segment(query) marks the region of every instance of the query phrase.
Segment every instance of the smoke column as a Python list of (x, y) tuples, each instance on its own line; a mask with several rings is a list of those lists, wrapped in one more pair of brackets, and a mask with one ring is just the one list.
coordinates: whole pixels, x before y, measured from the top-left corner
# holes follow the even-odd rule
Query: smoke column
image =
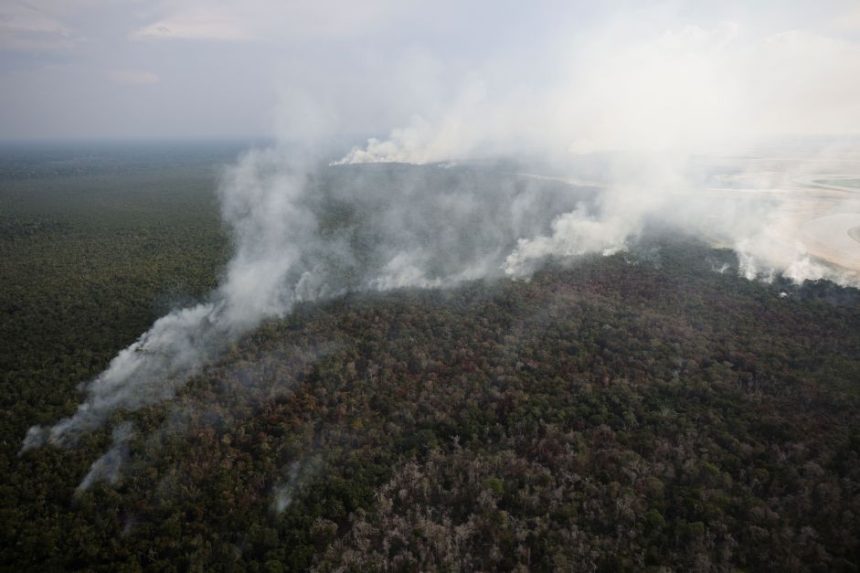
[(84, 386), (86, 397), (73, 415), (48, 428), (32, 427), (23, 443), (23, 451), (48, 443), (60, 446), (74, 445), (82, 434), (100, 427), (114, 411), (129, 411), (171, 398), (189, 379), (221, 354), (227, 346), (268, 318), (286, 315), (296, 303), (339, 295), (349, 291), (378, 290), (406, 287), (445, 287), (469, 280), (503, 275), (503, 263), (520, 238), (547, 232), (552, 218), (575, 206), (577, 198), (590, 196), (593, 190), (531, 180), (504, 169), (495, 175), (481, 169), (428, 167), (331, 167), (277, 148), (249, 152), (227, 171), (219, 191), (223, 217), (235, 241), (235, 254), (227, 266), (223, 282), (207, 302), (172, 312), (156, 321), (150, 330), (116, 356), (102, 374)]

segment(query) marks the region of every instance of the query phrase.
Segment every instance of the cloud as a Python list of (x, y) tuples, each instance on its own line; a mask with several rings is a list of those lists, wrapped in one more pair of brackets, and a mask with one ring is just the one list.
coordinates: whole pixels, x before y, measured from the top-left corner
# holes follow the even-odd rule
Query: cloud
[(33, 52), (51, 52), (65, 50), (73, 46), (76, 41), (70, 29), (58, 18), (54, 16), (48, 11), (41, 9), (35, 4), (20, 2), (7, 2), (0, 5), (0, 49), (7, 50)]
[(135, 86), (156, 84), (160, 82), (159, 76), (151, 71), (141, 70), (116, 70), (109, 73), (111, 79), (116, 83), (122, 85), (128, 85)]
[(130, 38), (142, 40), (174, 39), (224, 41), (241, 41), (258, 40), (291, 42), (300, 39), (325, 37), (342, 39), (363, 33), (391, 20), (396, 14), (400, 14), (409, 2), (397, 2), (385, 0), (357, 4), (340, 0), (320, 0), (316, 2), (282, 2), (271, 0), (247, 0), (241, 3), (203, 2), (196, 0), (186, 0), (164, 4), (160, 9), (161, 15), (153, 22), (132, 32)]
[(157, 21), (133, 32), (130, 37), (139, 40), (173, 39), (200, 40), (235, 41), (247, 40), (253, 37), (253, 32), (243, 27), (242, 20), (229, 10), (224, 8), (204, 8), (200, 7), (187, 10)]

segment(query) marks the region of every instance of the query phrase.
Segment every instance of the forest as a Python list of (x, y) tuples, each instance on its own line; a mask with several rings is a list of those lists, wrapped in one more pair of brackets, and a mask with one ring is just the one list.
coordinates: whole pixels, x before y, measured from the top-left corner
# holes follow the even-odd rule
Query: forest
[(475, 280), (450, 289), (355, 293), (297, 306), (289, 316), (265, 322), (191, 380), (174, 400), (115, 415), (113, 427), (135, 424), (115, 478), (80, 487), (89, 467), (112, 443), (109, 429), (88, 434), (76, 448), (46, 447), (20, 453), (26, 428), (69, 416), (81, 401), (78, 385), (101, 373), (111, 358), (168, 310), (203, 298), (217, 283), (231, 252), (213, 191), (220, 164), (237, 151), (227, 146), (173, 150), (99, 149), (87, 162), (47, 150), (4, 154), (0, 169), (0, 537), (0, 569), (7, 571), (713, 571), (857, 571), (860, 558), (860, 291), (827, 283), (752, 282), (737, 276), (735, 255), (683, 237), (656, 233), (625, 253), (549, 262), (529, 280)]

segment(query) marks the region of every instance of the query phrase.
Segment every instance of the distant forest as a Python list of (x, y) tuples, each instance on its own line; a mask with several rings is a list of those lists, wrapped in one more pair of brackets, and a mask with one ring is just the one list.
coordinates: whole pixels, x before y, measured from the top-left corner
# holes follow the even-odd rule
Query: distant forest
[(191, 381), (175, 400), (116, 416), (136, 427), (118, 480), (77, 490), (84, 475), (111, 443), (110, 430), (96, 431), (74, 448), (45, 447), (18, 455), (25, 432), (32, 424), (51, 424), (75, 411), (81, 396), (77, 386), (102, 372), (111, 358), (171, 308), (199, 300), (215, 286), (230, 252), (213, 192), (219, 163), (234, 150), (217, 148), (202, 152), (103, 152), (90, 162), (8, 152), (0, 163), (0, 565), (3, 571), (531, 571), (801, 571), (857, 571), (860, 565), (860, 291), (824, 283), (750, 282), (733, 273), (734, 254), (678, 237), (653, 237), (627, 253), (550, 262), (529, 281), (472, 282), (449, 290), (352, 294), (322, 303), (302, 304), (288, 318), (266, 322)]

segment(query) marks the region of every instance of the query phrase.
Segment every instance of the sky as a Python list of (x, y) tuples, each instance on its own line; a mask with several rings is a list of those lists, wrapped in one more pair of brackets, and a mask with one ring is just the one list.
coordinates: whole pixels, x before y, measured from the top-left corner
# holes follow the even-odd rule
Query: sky
[[(499, 151), (549, 145), (572, 151), (623, 147), (622, 143), (662, 145), (653, 135), (664, 130), (673, 142), (724, 137), (716, 125), (740, 126), (745, 135), (857, 133), (860, 122), (860, 4), (854, 0), (666, 1), (583, 1), (317, 0), (310, 2), (271, 0), (0, 0), (0, 139), (281, 137), (287, 139), (336, 134), (359, 141), (374, 135), (389, 148), (363, 148), (369, 154), (422, 153), (430, 159), (480, 148)], [(700, 125), (707, 115), (708, 135), (686, 133), (688, 124)]]

